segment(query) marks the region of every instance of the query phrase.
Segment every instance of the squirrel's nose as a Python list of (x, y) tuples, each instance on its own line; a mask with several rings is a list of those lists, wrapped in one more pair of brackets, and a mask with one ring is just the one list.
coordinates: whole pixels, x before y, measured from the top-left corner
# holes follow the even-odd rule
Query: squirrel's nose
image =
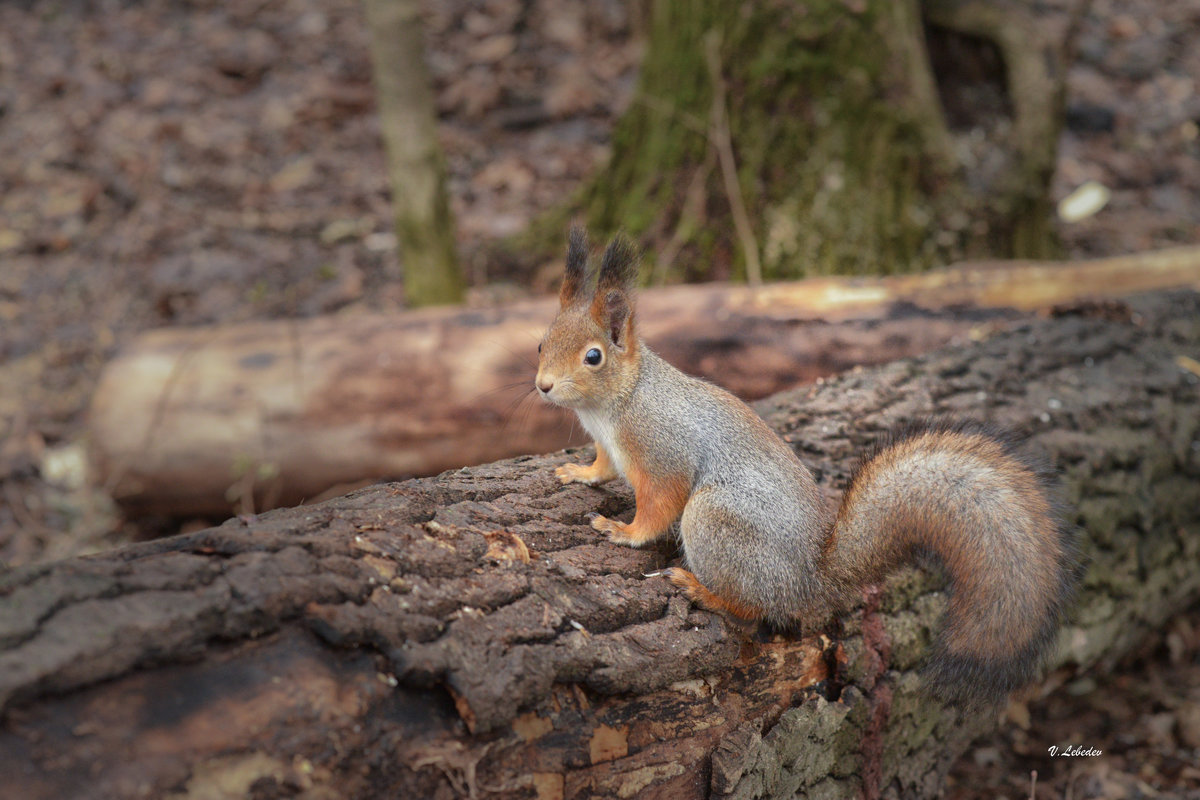
[(538, 389), (544, 394), (548, 394), (552, 389), (554, 385), (553, 381), (542, 379), (535, 380), (535, 382)]

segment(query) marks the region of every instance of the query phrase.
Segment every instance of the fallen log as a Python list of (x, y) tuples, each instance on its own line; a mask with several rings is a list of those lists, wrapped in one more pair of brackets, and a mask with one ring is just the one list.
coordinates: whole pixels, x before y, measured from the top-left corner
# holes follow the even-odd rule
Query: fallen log
[[(261, 322), (214, 328), (146, 332), (104, 369), (90, 409), (89, 436), (100, 480), (129, 513), (220, 514), (293, 504), (318, 497), (330, 487), (424, 474), (528, 452), (544, 452), (566, 445), (576, 425), (530, 396), (538, 341), (555, 310), (549, 299), (490, 310), (438, 309), (397, 315)], [(966, 339), (985, 322), (1013, 321), (1020, 313), (1085, 296), (1104, 296), (1146, 288), (1200, 283), (1200, 247), (1078, 264), (1015, 262), (967, 265), (953, 270), (872, 280), (823, 279), (762, 287), (704, 285), (648, 291), (640, 299), (645, 335), (669, 360), (750, 400), (861, 364), (884, 363)]]
[[(633, 508), (626, 485), (559, 487), (552, 467), (588, 454), (572, 452), (510, 460), (396, 484), (372, 486), (320, 504), (233, 519), (219, 527), (0, 576), (0, 767), (8, 794), (23, 798), (246, 797), (611, 798), (934, 796), (950, 764), (995, 718), (944, 708), (920, 692), (917, 672), (944, 601), (937, 573), (905, 569), (821, 636), (752, 636), (722, 618), (689, 607), (662, 577), (647, 577), (674, 557), (669, 546), (640, 552), (602, 542), (587, 525), (588, 512), (622, 516)], [(866, 370), (771, 397), (757, 406), (832, 490), (844, 486), (854, 458), (882, 431), (933, 414), (969, 415), (1028, 431), (1033, 445), (1059, 462), (1090, 561), (1074, 617), (1060, 635), (1051, 687), (1083, 669), (1104, 670), (1200, 595), (1200, 293), (1174, 291), (1039, 320), (973, 344)]]

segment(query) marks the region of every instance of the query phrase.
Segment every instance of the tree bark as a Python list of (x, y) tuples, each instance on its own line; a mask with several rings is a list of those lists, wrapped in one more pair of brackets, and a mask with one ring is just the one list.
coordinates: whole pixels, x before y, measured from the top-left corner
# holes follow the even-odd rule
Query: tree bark
[(461, 303), (465, 286), (457, 261), (454, 230), (445, 187), (445, 168), (436, 128), (437, 120), (430, 75), (424, 59), (424, 45), (419, 3), (414, 0), (365, 0), (381, 130), (387, 154), (396, 232), (404, 267), (406, 299), (413, 306)]
[[(216, 792), (247, 796), (480, 798), (933, 796), (951, 762), (994, 718), (943, 708), (920, 692), (917, 672), (944, 601), (937, 574), (906, 568), (820, 637), (753, 636), (722, 618), (689, 607), (656, 571), (673, 560), (670, 546), (641, 552), (601, 542), (586, 524), (589, 511), (621, 516), (633, 508), (626, 485), (559, 487), (552, 467), (588, 454), (571, 452), (491, 464), (398, 484), (373, 486), (325, 503), (229, 521), (220, 527), (85, 558), (18, 570), (0, 577), (0, 767), (6, 790), (21, 798), (197, 797)], [(1032, 444), (1060, 465), (1090, 563), (1073, 619), (1063, 630), (1053, 661), (1058, 685), (1078, 670), (1104, 670), (1200, 594), (1200, 314), (1200, 293), (1182, 291), (1089, 305), (962, 347), (851, 374), (764, 400), (757, 407), (832, 491), (844, 486), (854, 457), (884, 430), (934, 415), (974, 416), (1032, 433)]]
[[(765, 279), (826, 274), (867, 274), (885, 268), (902, 273), (972, 257), (1051, 257), (1057, 249), (1049, 198), (1071, 42), (1070, 13), (1028, 0), (1007, 0), (1003, 4), (938, 0), (824, 0), (802, 4), (663, 1), (650, 3), (645, 54), (633, 103), (614, 128), (612, 158), (590, 183), (570, 215), (582, 210), (594, 231), (623, 230), (661, 245), (654, 273), (712, 277), (713, 264), (734, 264), (734, 273), (752, 277), (758, 263)], [(931, 52), (930, 27), (957, 38), (961, 46)], [(561, 229), (562, 215), (555, 215), (529, 239)]]
[[(90, 438), (101, 480), (129, 513), (224, 514), (299, 503), (337, 486), (420, 474), (565, 446), (578, 430), (562, 413), (529, 396), (535, 365), (535, 344), (555, 312), (552, 300), (487, 311), (427, 310), (400, 316), (260, 322), (214, 329), (176, 329), (146, 333), (106, 368), (98, 384), (89, 415)], [(1012, 309), (1031, 310), (1078, 298), (1200, 281), (1200, 249), (1192, 248), (1078, 264), (1022, 263), (967, 265), (952, 271), (864, 281), (827, 279), (755, 289), (712, 285), (648, 291), (640, 300), (643, 331), (671, 362), (751, 399), (863, 364), (876, 364), (923, 352), (1019, 317)]]

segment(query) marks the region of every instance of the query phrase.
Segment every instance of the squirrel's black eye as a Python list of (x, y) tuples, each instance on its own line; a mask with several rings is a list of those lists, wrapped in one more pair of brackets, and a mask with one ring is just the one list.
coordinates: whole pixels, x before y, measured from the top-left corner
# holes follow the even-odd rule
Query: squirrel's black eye
[(586, 353), (584, 357), (584, 363), (590, 366), (595, 366), (601, 363), (602, 357), (602, 352), (597, 348), (591, 348)]
[(538, 354), (540, 354), (542, 351), (542, 343), (539, 342), (537, 349)]

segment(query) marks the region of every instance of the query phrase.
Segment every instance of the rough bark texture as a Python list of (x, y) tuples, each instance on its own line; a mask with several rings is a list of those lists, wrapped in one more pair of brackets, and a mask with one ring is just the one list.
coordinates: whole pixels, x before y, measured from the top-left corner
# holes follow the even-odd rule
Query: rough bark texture
[[(635, 100), (613, 131), (613, 157), (580, 198), (591, 227), (604, 232), (621, 228), (664, 244), (656, 271), (708, 275), (713, 261), (742, 270), (760, 258), (764, 277), (871, 273), (881, 268), (907, 272), (968, 257), (1048, 257), (1056, 248), (1048, 191), (1062, 119), (1062, 91), (1069, 61), (1072, 17), (1060, 7), (1024, 0), (967, 3), (962, 0), (825, 0), (804, 3), (693, 1), (649, 3), (646, 49)], [(716, 70), (706, 59), (706, 43), (718, 42)], [(930, 48), (954, 37), (958, 46)], [(549, 231), (559, 230), (561, 218), (554, 214)], [(727, 173), (730, 159), (737, 164), (733, 181)]]
[[(23, 798), (205, 797), (221, 791), (250, 797), (373, 798), (786, 797), (933, 796), (948, 765), (992, 719), (943, 708), (919, 692), (918, 669), (944, 600), (936, 573), (904, 569), (824, 635), (806, 639), (750, 636), (723, 619), (688, 607), (662, 577), (645, 577), (673, 559), (669, 547), (640, 552), (601, 543), (586, 524), (589, 511), (622, 517), (633, 505), (628, 487), (559, 487), (552, 466), (588, 455), (572, 452), (512, 460), (403, 483), (373, 486), (325, 503), (230, 521), (220, 527), (92, 557), (15, 571), (0, 578), (0, 702), (0, 768), (6, 791)], [(758, 407), (830, 488), (843, 487), (855, 455), (885, 429), (933, 414), (970, 415), (1032, 432), (1032, 445), (1058, 460), (1091, 560), (1074, 620), (1063, 631), (1053, 663), (1061, 669), (1104, 669), (1200, 593), (1200, 375), (1200, 294), (1176, 291), (1109, 305), (1092, 305), (963, 347), (852, 374), (766, 399)]]
[[(104, 369), (92, 402), (88, 427), (101, 481), (130, 513), (219, 514), (295, 504), (337, 487), (387, 477), (405, 477), (565, 446), (579, 429), (558, 411), (531, 397), (537, 342), (555, 312), (553, 300), (484, 311), (424, 310), (403, 315), (265, 322), (208, 329), (175, 329), (144, 334)], [(1071, 265), (1042, 262), (964, 265), (953, 270), (864, 281), (824, 279), (752, 289), (713, 285), (647, 291), (639, 300), (643, 328), (653, 346), (685, 371), (706, 376), (744, 398), (755, 398), (861, 364), (877, 364), (931, 350), (978, 328), (1019, 318), (1012, 309), (1029, 310), (1088, 296), (1191, 283), (1200, 286), (1200, 248), (1180, 249)]]

